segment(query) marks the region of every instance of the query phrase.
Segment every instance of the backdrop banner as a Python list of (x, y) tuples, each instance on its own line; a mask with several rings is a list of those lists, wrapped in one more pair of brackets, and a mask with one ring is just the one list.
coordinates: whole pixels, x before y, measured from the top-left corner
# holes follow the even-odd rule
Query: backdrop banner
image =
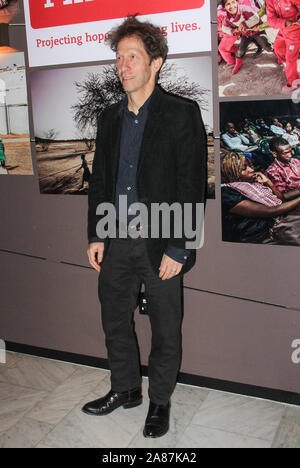
[(29, 57), (29, 63), (31, 67), (104, 60), (110, 60), (114, 58), (114, 54), (104, 42), (110, 30), (122, 22), (123, 18), (129, 15), (138, 14), (143, 22), (147, 20), (160, 26), (168, 41), (170, 54), (202, 52), (211, 50), (210, 9), (209, 0), (155, 0), (148, 4), (141, 0), (130, 0), (125, 3), (120, 0), (112, 0), (108, 3), (101, 0), (24, 0), (26, 27)]
[[(32, 103), (37, 160), (41, 193), (50, 194), (68, 194), (85, 195), (88, 191), (88, 183), (94, 155), (94, 147), (98, 117), (104, 109), (124, 98), (124, 92), (120, 83), (115, 65), (111, 64), (72, 67), (32, 70), (30, 74)], [(202, 55), (197, 57), (176, 58), (168, 59), (161, 71), (159, 82), (166, 91), (177, 94), (183, 98), (194, 99), (199, 105), (208, 136), (208, 196), (213, 199), (215, 190), (213, 123), (212, 88), (212, 70), (211, 57)], [(100, 90), (109, 88), (115, 90), (105, 95)]]

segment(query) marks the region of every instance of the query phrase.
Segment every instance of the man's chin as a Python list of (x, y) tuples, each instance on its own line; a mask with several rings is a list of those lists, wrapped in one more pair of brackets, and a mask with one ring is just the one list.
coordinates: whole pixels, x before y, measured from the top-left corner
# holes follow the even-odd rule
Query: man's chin
[(123, 87), (125, 91), (129, 91), (133, 89), (134, 89), (135, 86), (133, 80), (123, 80), (122, 83)]

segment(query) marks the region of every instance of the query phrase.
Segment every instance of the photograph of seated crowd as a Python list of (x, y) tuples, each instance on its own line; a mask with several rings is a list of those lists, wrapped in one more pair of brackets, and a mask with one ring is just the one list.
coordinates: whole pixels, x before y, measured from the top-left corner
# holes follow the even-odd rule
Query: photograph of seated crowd
[[(297, 105), (289, 101), (254, 101), (245, 103), (221, 103), (221, 124), (223, 128), (220, 139), (221, 153), (221, 179), (223, 240), (230, 242), (241, 242), (280, 245), (300, 245), (300, 114), (296, 115)], [(278, 114), (262, 112), (276, 107)], [(245, 107), (249, 108), (249, 112), (245, 114)], [(229, 114), (235, 118), (229, 119)], [(283, 110), (280, 115), (278, 109)]]
[(300, 0), (218, 0), (217, 20), (218, 26), (219, 96), (247, 95), (265, 95), (291, 93), (300, 87), (299, 63), (300, 37)]

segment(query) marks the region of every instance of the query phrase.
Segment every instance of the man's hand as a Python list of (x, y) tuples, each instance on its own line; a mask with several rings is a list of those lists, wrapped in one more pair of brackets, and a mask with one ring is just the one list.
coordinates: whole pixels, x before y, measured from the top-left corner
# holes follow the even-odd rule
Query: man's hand
[(248, 29), (247, 28), (247, 32), (259, 32), (260, 31), (258, 27), (259, 26), (255, 26), (255, 27)]
[(268, 185), (269, 181), (270, 181), (263, 173), (259, 172), (257, 172), (256, 175), (256, 181), (262, 184), (267, 185)]
[(165, 254), (164, 254), (159, 268), (160, 272), (159, 276), (162, 280), (169, 279), (178, 274), (181, 270), (183, 265), (180, 263), (175, 261)]
[(247, 30), (247, 28), (241, 23), (238, 28), (238, 31), (242, 32), (246, 32)]
[(101, 268), (100, 265), (101, 260), (102, 262), (104, 247), (104, 242), (92, 242), (94, 243), (90, 243), (88, 248), (87, 253), (89, 260), (90, 265), (98, 272), (100, 273)]

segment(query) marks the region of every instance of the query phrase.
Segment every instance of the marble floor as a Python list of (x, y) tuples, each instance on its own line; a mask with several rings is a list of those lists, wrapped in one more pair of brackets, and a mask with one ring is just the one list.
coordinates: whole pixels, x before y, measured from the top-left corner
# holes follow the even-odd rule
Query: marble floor
[(108, 448), (300, 448), (300, 407), (218, 391), (178, 384), (172, 398), (170, 429), (166, 435), (158, 439), (146, 439), (141, 435), (148, 408), (147, 379), (143, 380), (144, 392), (144, 401), (141, 406), (127, 410), (120, 408), (109, 415), (101, 417), (88, 416), (81, 411), (83, 404), (106, 394), (110, 387), (108, 371), (26, 355), (8, 352), (6, 364), (0, 364), (0, 448), (27, 448), (75, 448), (79, 447)]

